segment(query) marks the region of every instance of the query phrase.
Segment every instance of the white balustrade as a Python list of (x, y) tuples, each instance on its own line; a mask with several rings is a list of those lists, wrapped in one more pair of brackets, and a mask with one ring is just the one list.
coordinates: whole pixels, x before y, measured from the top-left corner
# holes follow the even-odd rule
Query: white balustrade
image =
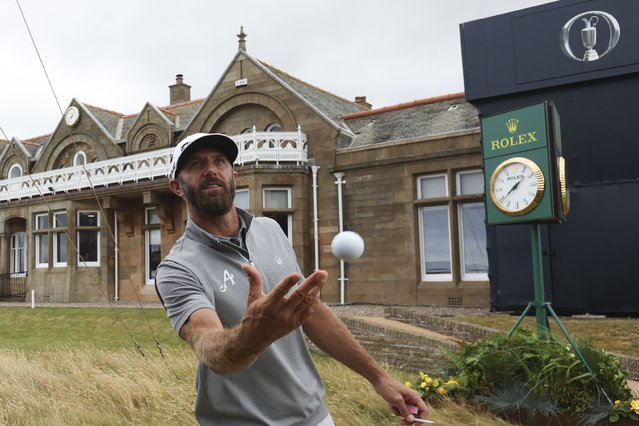
[[(159, 178), (165, 178), (169, 176), (173, 147), (91, 163), (81, 166), (70, 167), (43, 172), (0, 181), (0, 201), (16, 200), (42, 196), (94, 187), (106, 186)], [(307, 136), (298, 128), (298, 132), (254, 132), (233, 136), (239, 148), (239, 155), (235, 162), (240, 165), (266, 163), (293, 162), (304, 165), (307, 161)]]

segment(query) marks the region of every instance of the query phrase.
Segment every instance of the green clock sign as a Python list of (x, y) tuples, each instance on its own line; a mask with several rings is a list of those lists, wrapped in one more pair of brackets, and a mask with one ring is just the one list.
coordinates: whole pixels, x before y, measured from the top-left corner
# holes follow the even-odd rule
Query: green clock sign
[(481, 119), (485, 183), (487, 193), (486, 202), (487, 221), (489, 225), (495, 224), (533, 222), (557, 222), (563, 220), (567, 211), (567, 191), (565, 187), (565, 164), (561, 155), (559, 117), (551, 103), (545, 102)]

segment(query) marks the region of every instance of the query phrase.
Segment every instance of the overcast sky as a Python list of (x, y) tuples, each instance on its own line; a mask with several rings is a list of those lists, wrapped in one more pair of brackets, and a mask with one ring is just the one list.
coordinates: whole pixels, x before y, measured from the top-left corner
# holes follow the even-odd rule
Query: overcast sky
[[(169, 85), (175, 83), (175, 74), (184, 73), (184, 82), (192, 86), (192, 99), (206, 97), (237, 51), (237, 35), (242, 25), (247, 35), (247, 50), (251, 55), (309, 83), (348, 99), (364, 95), (375, 108), (464, 90), (458, 24), (549, 2), (545, 0), (248, 0), (241, 1), (167, 0), (18, 0), (22, 9), (62, 109), (66, 108), (74, 97), (85, 103), (127, 114), (139, 112), (147, 101), (157, 106), (169, 105)], [(0, 4), (0, 125), (8, 137), (28, 138), (52, 132), (62, 117), (29, 35), (16, 0), (3, 0)]]

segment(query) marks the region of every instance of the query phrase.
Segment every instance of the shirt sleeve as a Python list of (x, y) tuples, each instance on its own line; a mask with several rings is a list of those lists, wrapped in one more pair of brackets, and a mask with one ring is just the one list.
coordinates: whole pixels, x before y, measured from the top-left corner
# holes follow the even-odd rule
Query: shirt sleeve
[(167, 315), (178, 335), (180, 330), (192, 313), (200, 309), (206, 308), (215, 310), (215, 303), (206, 295), (202, 285), (195, 275), (184, 266), (173, 262), (164, 262), (158, 267), (156, 275), (156, 285), (158, 293), (161, 298), (167, 313)]

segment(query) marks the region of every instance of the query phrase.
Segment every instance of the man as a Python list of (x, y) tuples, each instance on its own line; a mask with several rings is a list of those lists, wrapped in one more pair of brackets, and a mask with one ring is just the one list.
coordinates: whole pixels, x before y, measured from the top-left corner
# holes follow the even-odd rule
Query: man
[(233, 206), (237, 174), (232, 167), (238, 153), (236, 143), (225, 134), (200, 134), (187, 137), (176, 146), (172, 160), (170, 187), (175, 194), (183, 198), (189, 215), (185, 232), (158, 267), (156, 276), (157, 288), (175, 330), (191, 347), (199, 359), (196, 380), (197, 392), (195, 410), (198, 422), (207, 425), (282, 425), (326, 426), (334, 424), (326, 407), (324, 386), (311, 358), (303, 334), (325, 352), (366, 378), (380, 395), (403, 417), (402, 424), (413, 424), (414, 418), (409, 406), (417, 406), (416, 417), (424, 418), (429, 410), (417, 392), (399, 383), (378, 365), (355, 340), (346, 328), (319, 299), (328, 274), (320, 269), (303, 280), (293, 250), (276, 222), (267, 218), (259, 218)]

